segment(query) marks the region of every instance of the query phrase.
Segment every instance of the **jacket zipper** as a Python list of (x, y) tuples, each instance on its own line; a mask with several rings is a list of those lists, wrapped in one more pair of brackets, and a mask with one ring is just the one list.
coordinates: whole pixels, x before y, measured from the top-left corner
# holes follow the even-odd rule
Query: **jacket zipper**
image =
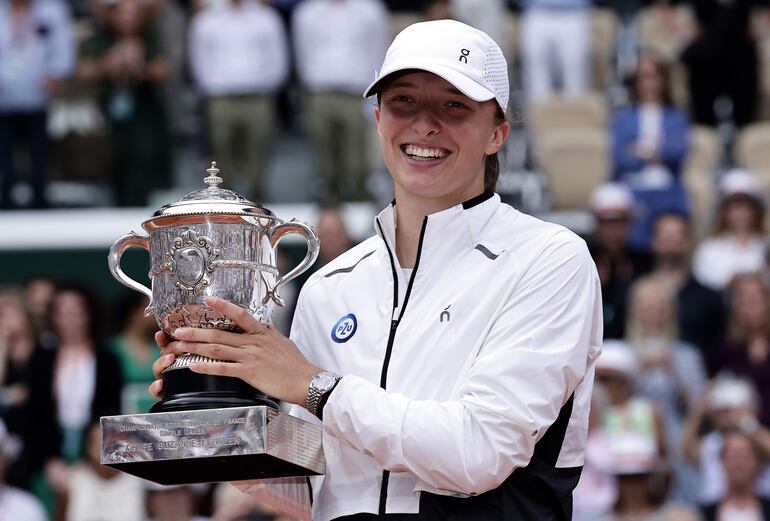
[[(386, 390), (388, 368), (390, 362), (395, 335), (399, 324), (404, 315), (414, 281), (419, 265), (425, 231), (427, 224), (427, 215), (423, 221), (420, 234), (417, 253), (414, 267), (405, 292), (404, 299), (398, 318), (393, 317), (398, 304), (398, 277), (396, 269), (395, 258), (388, 245), (379, 220), (377, 221), (377, 225), (383, 237), (383, 240), (390, 259), (393, 279), (394, 283), (394, 293), (392, 317), (390, 330), (384, 359), (381, 374), (380, 386)], [(386, 513), (386, 505), (390, 471), (384, 469), (382, 479), (379, 503), (379, 516), (384, 516)]]

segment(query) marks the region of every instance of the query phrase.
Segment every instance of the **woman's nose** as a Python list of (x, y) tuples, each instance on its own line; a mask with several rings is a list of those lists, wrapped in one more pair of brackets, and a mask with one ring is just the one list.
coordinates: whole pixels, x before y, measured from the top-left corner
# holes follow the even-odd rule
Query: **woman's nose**
[(413, 119), (412, 124), (413, 129), (420, 135), (428, 136), (439, 133), (441, 128), (440, 121), (434, 111), (426, 108), (424, 108), (416, 113)]

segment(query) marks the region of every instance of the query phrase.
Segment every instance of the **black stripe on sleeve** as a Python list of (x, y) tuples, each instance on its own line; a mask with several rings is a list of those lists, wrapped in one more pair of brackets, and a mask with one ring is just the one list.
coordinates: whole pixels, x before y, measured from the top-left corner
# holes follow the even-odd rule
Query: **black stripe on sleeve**
[(479, 251), (491, 260), (495, 260), (498, 256), (481, 244), (476, 244), (475, 249)]
[(335, 275), (343, 273), (349, 273), (353, 271), (357, 265), (365, 259), (373, 254), (375, 250), (373, 250), (362, 257), (355, 263), (351, 266), (343, 268), (338, 269), (330, 272), (323, 277), (328, 278)]

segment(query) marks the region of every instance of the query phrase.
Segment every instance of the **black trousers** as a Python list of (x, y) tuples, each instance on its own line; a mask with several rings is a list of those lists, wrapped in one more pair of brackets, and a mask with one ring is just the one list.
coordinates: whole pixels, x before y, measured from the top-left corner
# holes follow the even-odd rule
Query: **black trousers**
[(46, 111), (15, 112), (0, 112), (0, 208), (8, 208), (12, 206), (10, 195), (12, 189), (20, 176), (18, 166), (14, 164), (14, 157), (13, 150), (15, 145), (21, 145), (28, 158), (30, 167), (29, 180), (32, 186), (34, 199), (32, 205), (36, 207), (45, 206), (44, 193), (46, 174), (46, 155), (48, 139), (46, 129)]
[(683, 57), (688, 69), (688, 79), (694, 123), (711, 126), (718, 123), (713, 105), (718, 97), (725, 96), (733, 103), (732, 114), (734, 122), (738, 127), (742, 127), (756, 120), (759, 97), (759, 62), (756, 46), (749, 42), (725, 56), (714, 55), (698, 47), (706, 47), (706, 42), (695, 44), (688, 48)]

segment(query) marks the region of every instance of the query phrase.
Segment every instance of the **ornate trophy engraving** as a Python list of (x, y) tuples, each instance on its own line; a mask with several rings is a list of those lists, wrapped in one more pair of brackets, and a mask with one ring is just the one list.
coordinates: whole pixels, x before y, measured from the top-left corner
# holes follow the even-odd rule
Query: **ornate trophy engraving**
[[(204, 180), (208, 187), (191, 193), (175, 203), (164, 206), (142, 225), (148, 236), (131, 233), (117, 240), (109, 251), (108, 262), (112, 275), (123, 284), (150, 297), (146, 313), (154, 315), (161, 329), (170, 337), (178, 327), (216, 328), (228, 331), (240, 331), (237, 325), (205, 304), (205, 297), (216, 296), (242, 306), (263, 323), (268, 323), (276, 306), (285, 306), (278, 289), (310, 267), (318, 255), (318, 239), (314, 230), (304, 223), (280, 221), (271, 211), (217, 185), (223, 183), (214, 162)], [(294, 476), (324, 473), (320, 428), (281, 412), (270, 398), (237, 378), (194, 374), (187, 365), (208, 358), (186, 354), (179, 357), (163, 374), (164, 385), (163, 398), (146, 414), (102, 417), (103, 441), (102, 463), (158, 483), (168, 484)], [(282, 276), (276, 267), (276, 246), (283, 237), (294, 232), (307, 241), (307, 253), (301, 263)], [(120, 267), (121, 255), (130, 247), (141, 247), (150, 254), (152, 290), (125, 275)]]

